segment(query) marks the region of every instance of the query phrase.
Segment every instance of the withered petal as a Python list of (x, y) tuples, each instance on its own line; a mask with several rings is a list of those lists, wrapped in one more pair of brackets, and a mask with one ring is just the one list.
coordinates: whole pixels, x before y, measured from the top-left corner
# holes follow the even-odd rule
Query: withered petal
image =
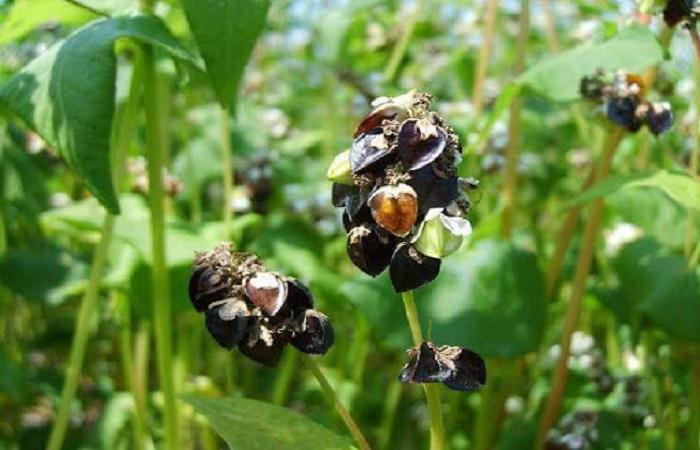
[(314, 310), (310, 309), (305, 312), (302, 332), (298, 333), (292, 338), (291, 343), (294, 347), (305, 353), (309, 354), (320, 355), (325, 354), (334, 342), (334, 333), (333, 328), (327, 316)]
[(382, 239), (376, 227), (366, 223), (365, 225), (353, 228), (349, 231), (347, 241), (347, 253), (352, 262), (362, 271), (373, 277), (379, 275), (390, 263), (396, 244), (394, 239), (387, 236)]
[[(398, 150), (404, 169), (408, 171), (412, 171), (417, 170), (431, 163), (441, 155), (445, 148), (447, 143), (447, 134), (441, 127), (415, 119), (410, 119), (403, 122), (399, 131), (398, 138)], [(430, 130), (424, 130), (427, 126)]]
[(458, 197), (460, 192), (459, 185), (459, 180), (457, 177), (443, 178), (436, 175), (430, 165), (411, 173), (411, 180), (407, 183), (416, 191), (418, 198), (419, 210), (418, 212), (420, 217), (432, 208), (442, 208), (446, 207)]
[(223, 314), (226, 319), (222, 318), (222, 313), (226, 308), (230, 306), (227, 302), (214, 306), (206, 311), (205, 325), (209, 332), (219, 345), (227, 349), (233, 348), (246, 338), (249, 327), (249, 318), (244, 314)]
[(275, 367), (278, 363), (287, 340), (274, 340), (272, 346), (267, 346), (262, 340), (259, 340), (251, 347), (244, 341), (238, 344), (239, 351), (252, 360), (269, 367)]
[(390, 276), (393, 287), (398, 292), (404, 292), (416, 289), (428, 283), (436, 278), (439, 273), (441, 263), (440, 259), (430, 257), (422, 254), (411, 245), (407, 243), (401, 243), (396, 249), (391, 259), (390, 266)]
[(376, 129), (359, 136), (353, 141), (350, 151), (350, 159), (352, 174), (356, 174), (378, 163), (391, 154), (391, 149), (383, 135), (381, 129)]

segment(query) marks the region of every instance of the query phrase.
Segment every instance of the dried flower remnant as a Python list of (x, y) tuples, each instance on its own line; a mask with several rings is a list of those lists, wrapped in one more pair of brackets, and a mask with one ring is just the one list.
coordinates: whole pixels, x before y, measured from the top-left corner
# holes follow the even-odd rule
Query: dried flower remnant
[[(347, 252), (352, 262), (365, 273), (375, 277), (389, 267), (392, 282), (397, 292), (404, 292), (421, 286), (433, 280), (439, 273), (441, 258), (458, 247), (471, 228), (466, 218), (470, 203), (467, 191), (474, 185), (457, 177), (457, 166), (461, 159), (461, 145), (453, 129), (438, 115), (430, 110), (431, 98), (428, 94), (410, 92), (397, 97), (380, 97), (373, 102), (374, 109), (358, 124), (350, 149), (339, 154), (330, 165), (327, 176), (333, 183), (333, 204), (344, 209), (343, 223), (347, 232)], [(441, 244), (450, 243), (448, 249)]]
[(461, 347), (453, 346), (443, 346), (437, 347), (431, 342), (423, 342), (418, 346), (408, 350), (409, 360), (402, 370), (398, 380), (404, 383), (426, 383), (441, 382), (451, 389), (455, 390), (472, 392), (477, 390), (486, 383), (486, 368), (483, 360), (477, 353)]
[(647, 126), (654, 135), (658, 135), (667, 131), (672, 127), (673, 117), (670, 105), (665, 102), (651, 102), (646, 97), (646, 90), (643, 80), (637, 76), (620, 70), (613, 74), (598, 69), (594, 75), (585, 77), (581, 80), (580, 89), (581, 95), (589, 100), (602, 105), (609, 120), (631, 132), (636, 132), (643, 126)]
[(233, 252), (229, 243), (223, 243), (211, 251), (197, 255), (189, 284), (190, 300), (197, 311), (205, 313), (205, 324), (210, 333), (220, 346), (229, 349), (236, 347), (249, 358), (269, 366), (275, 366), (283, 349), (289, 343), (304, 353), (324, 355), (334, 341), (333, 329), (327, 316), (313, 309), (313, 298), (309, 290), (298, 280), (269, 271), (254, 254)]

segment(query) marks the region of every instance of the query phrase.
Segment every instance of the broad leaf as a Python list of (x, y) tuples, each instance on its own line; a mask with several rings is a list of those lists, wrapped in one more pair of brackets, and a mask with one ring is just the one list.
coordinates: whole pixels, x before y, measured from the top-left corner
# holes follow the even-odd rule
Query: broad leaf
[(419, 304), (427, 303), (423, 309), (426, 313), (425, 320), (433, 320), (432, 332), (436, 343), (470, 347), (487, 357), (513, 358), (536, 350), (543, 334), (546, 312), (546, 302), (543, 290), (543, 277), (535, 254), (499, 240), (481, 240), (471, 251), (463, 251), (444, 260), (440, 275), (432, 288), (423, 291), (418, 300)]
[(189, 25), (204, 59), (207, 71), (222, 107), (228, 107), (233, 103), (243, 76), (244, 69), (250, 57), (255, 44), (264, 27), (270, 0), (182, 0)]
[(295, 450), (299, 449), (316, 450), (348, 449), (352, 448), (349, 442), (304, 416), (281, 407), (258, 401), (240, 398), (211, 399), (192, 396), (188, 396), (183, 399), (194, 407), (195, 411), (205, 417), (216, 431), (226, 442), (232, 450)]
[(39, 27), (49, 22), (70, 25), (76, 25), (84, 23), (97, 17), (87, 10), (71, 4), (64, 0), (16, 0), (13, 4), (7, 15), (3, 20), (0, 29), (0, 45), (22, 38)]
[(538, 63), (521, 76), (520, 82), (537, 93), (555, 101), (571, 101), (580, 97), (579, 86), (581, 78), (594, 73), (596, 69), (614, 70), (621, 69), (635, 73), (660, 62), (664, 59), (663, 49), (652, 32), (647, 28), (639, 26), (632, 26), (623, 30), (612, 38), (604, 42), (595, 44), (585, 44), (546, 59)]
[(14, 113), (60, 152), (67, 162), (95, 196), (110, 212), (119, 213), (119, 207), (111, 175), (110, 136), (114, 113), (115, 99), (116, 60), (113, 48), (115, 40), (122, 38), (131, 38), (163, 49), (175, 57), (196, 63), (195, 59), (171, 34), (160, 20), (152, 16), (133, 16), (94, 22), (80, 29), (35, 59), (9, 80), (0, 90), (0, 104)]
[(642, 187), (650, 187), (659, 189), (683, 207), (691, 209), (700, 210), (700, 181), (681, 173), (674, 173), (662, 170), (654, 174), (629, 177), (616, 176), (602, 181), (567, 203), (567, 206), (579, 205), (600, 197), (609, 195), (623, 188)]

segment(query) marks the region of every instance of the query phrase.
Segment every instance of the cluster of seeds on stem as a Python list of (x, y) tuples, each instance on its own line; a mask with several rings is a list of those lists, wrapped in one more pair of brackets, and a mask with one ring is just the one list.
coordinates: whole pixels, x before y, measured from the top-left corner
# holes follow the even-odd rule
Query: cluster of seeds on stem
[(668, 0), (663, 12), (663, 16), (664, 20), (668, 26), (673, 27), (680, 24), (688, 28), (695, 27), (696, 24), (700, 15), (700, 7), (695, 0)]
[(206, 327), (221, 347), (231, 349), (237, 346), (241, 352), (250, 358), (265, 365), (275, 366), (284, 347), (289, 343), (301, 351), (310, 354), (325, 354), (334, 341), (333, 329), (327, 316), (313, 309), (313, 298), (308, 288), (295, 279), (269, 271), (254, 254), (233, 252), (229, 243), (224, 243), (205, 253), (197, 254), (189, 284), (190, 300), (197, 311), (205, 313)]
[(483, 359), (476, 353), (465, 348), (454, 346), (443, 346), (437, 347), (431, 342), (423, 342), (418, 346), (408, 350), (409, 360), (403, 368), (398, 380), (404, 383), (414, 382), (421, 383), (441, 382), (451, 389), (470, 392), (478, 390), (486, 381), (486, 368)]
[(470, 201), (466, 191), (476, 185), (474, 181), (457, 177), (457, 167), (461, 159), (461, 144), (453, 129), (436, 113), (430, 110), (431, 98), (428, 94), (411, 92), (397, 97), (379, 97), (373, 103), (374, 109), (361, 121), (355, 132), (351, 148), (338, 155), (328, 170), (328, 177), (333, 183), (333, 202), (335, 206), (344, 208), (343, 223), (347, 233), (347, 251), (351, 260), (359, 269), (372, 276), (377, 276), (389, 266), (392, 284), (397, 292), (403, 292), (417, 288), (433, 280), (439, 273), (442, 258), (457, 249), (465, 236), (471, 232), (471, 225), (465, 217), (470, 207)]
[(592, 448), (599, 438), (596, 426), (599, 418), (596, 412), (588, 410), (578, 410), (564, 417), (557, 428), (551, 431), (547, 439), (545, 446), (545, 450), (583, 450)]
[(606, 114), (609, 120), (631, 132), (636, 132), (645, 124), (653, 134), (658, 135), (669, 130), (673, 121), (673, 117), (669, 103), (652, 102), (646, 99), (646, 90), (644, 82), (639, 76), (622, 71), (618, 71), (613, 73), (599, 70), (594, 74), (581, 79), (580, 89), (582, 96), (592, 101), (603, 105)]

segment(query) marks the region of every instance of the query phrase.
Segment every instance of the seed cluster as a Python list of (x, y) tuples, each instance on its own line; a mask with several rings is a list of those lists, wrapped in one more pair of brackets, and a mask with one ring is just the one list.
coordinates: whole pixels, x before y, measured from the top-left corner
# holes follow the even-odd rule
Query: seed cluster
[(700, 15), (700, 7), (695, 0), (668, 0), (663, 12), (663, 16), (664, 20), (669, 27), (673, 27), (679, 24), (681, 24), (686, 27), (694, 27), (696, 24)]
[(402, 370), (398, 380), (404, 383), (414, 382), (421, 383), (441, 382), (453, 390), (466, 391), (477, 391), (486, 381), (486, 368), (483, 359), (476, 353), (465, 348), (454, 346), (443, 346), (437, 347), (431, 342), (423, 342), (418, 346), (408, 350), (409, 360)]
[(355, 132), (351, 148), (337, 156), (328, 170), (328, 178), (333, 181), (333, 205), (344, 208), (343, 223), (347, 233), (347, 254), (357, 267), (371, 276), (377, 276), (389, 265), (392, 284), (398, 293), (415, 289), (433, 280), (439, 273), (442, 258), (459, 247), (463, 237), (471, 233), (471, 225), (465, 217), (471, 205), (466, 190), (474, 184), (457, 176), (457, 166), (461, 159), (461, 144), (453, 129), (436, 113), (430, 110), (431, 98), (428, 94), (410, 92), (394, 98), (380, 97), (373, 102), (374, 109), (361, 121)]
[(308, 288), (296, 279), (268, 271), (256, 255), (233, 252), (229, 243), (224, 243), (205, 253), (197, 255), (189, 284), (189, 297), (196, 310), (205, 314), (206, 327), (218, 344), (227, 349), (238, 347), (241, 352), (250, 358), (265, 365), (275, 366), (285, 345), (289, 343), (303, 352), (311, 354), (325, 354), (333, 343), (334, 338), (333, 329), (327, 316), (313, 309), (313, 298)]
[(599, 69), (594, 75), (585, 77), (581, 80), (580, 89), (582, 96), (592, 101), (603, 105), (608, 119), (631, 132), (636, 132), (645, 124), (653, 134), (658, 135), (669, 130), (673, 121), (673, 117), (669, 103), (652, 102), (646, 99), (644, 82), (640, 77), (619, 70), (613, 74)]

